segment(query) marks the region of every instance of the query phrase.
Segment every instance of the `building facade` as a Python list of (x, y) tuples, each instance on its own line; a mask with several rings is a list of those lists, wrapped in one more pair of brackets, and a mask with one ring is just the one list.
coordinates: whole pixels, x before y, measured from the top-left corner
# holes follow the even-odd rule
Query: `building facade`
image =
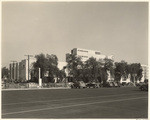
[(18, 80), (19, 78), (19, 63), (10, 63), (9, 65), (10, 75), (10, 79), (13, 80)]
[(19, 79), (24, 80), (30, 80), (31, 78), (31, 69), (33, 65), (33, 63), (37, 60), (33, 59), (30, 59), (29, 64), (29, 69), (28, 66), (28, 61), (29, 60), (26, 59), (22, 60), (19, 64)]
[(75, 55), (78, 57), (81, 57), (81, 60), (84, 62), (90, 58), (91, 57), (97, 58), (95, 59), (97, 60), (101, 59), (102, 60), (106, 58), (108, 58), (114, 60), (114, 56), (112, 55), (109, 56), (101, 54), (101, 52), (99, 51), (90, 50), (78, 48), (75, 48), (71, 50), (71, 53), (67, 53), (66, 56), (66, 62), (70, 54)]
[(35, 63), (35, 59), (30, 59), (29, 66), (29, 70), (28, 67), (28, 60), (26, 59), (25, 59), (20, 62), (12, 63), (11, 62), (9, 66), (10, 74), (10, 79), (14, 81), (15, 80), (21, 80), (25, 81), (28, 80), (28, 69), (29, 71), (29, 80), (31, 77), (31, 70), (33, 63), (34, 61)]

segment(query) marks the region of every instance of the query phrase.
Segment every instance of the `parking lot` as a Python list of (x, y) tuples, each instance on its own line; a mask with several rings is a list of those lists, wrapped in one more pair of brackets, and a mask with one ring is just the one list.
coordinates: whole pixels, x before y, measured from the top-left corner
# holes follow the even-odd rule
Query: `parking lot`
[(47, 89), (25, 90), (2, 91), (2, 118), (147, 118), (148, 116), (148, 92), (142, 91), (141, 92), (138, 88), (132, 87), (123, 87), (119, 88), (111, 88), (77, 89)]

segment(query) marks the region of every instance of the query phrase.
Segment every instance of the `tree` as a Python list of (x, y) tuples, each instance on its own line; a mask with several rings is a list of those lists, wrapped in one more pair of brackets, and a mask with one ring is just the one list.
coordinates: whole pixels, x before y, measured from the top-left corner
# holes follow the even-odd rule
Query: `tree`
[[(113, 62), (115, 62), (111, 59), (105, 58), (104, 60), (105, 64), (104, 62), (103, 74), (105, 75), (104, 79), (105, 78), (104, 80), (106, 81), (104, 81), (105, 83), (108, 78), (108, 73), (110, 73), (111, 80), (113, 77), (114, 79), (114, 66)], [(107, 78), (107, 79), (106, 80), (106, 78)]]
[(47, 76), (52, 77), (58, 77), (59, 74), (59, 70), (57, 66), (58, 64), (58, 60), (57, 56), (52, 54), (53, 55), (48, 55), (48, 53), (46, 57), (47, 59), (47, 70), (49, 71), (49, 75)]
[(64, 70), (59, 70), (58, 75), (58, 76), (60, 79), (60, 81), (62, 81), (64, 77), (65, 79), (66, 75), (66, 74)]
[(3, 67), (2, 70), (2, 78), (9, 78), (9, 69), (5, 67)]
[(142, 76), (142, 71), (143, 71), (140, 63), (133, 63), (129, 65), (129, 69), (128, 67), (131, 77), (131, 79), (135, 86), (135, 82), (138, 80), (141, 80)]
[(59, 71), (58, 66), (57, 68), (58, 63), (58, 59), (57, 56), (52, 54), (53, 55), (46, 54), (48, 55), (44, 55), (43, 53), (40, 54), (35, 56), (36, 60), (37, 61), (33, 63), (34, 76), (37, 78), (38, 76), (38, 68), (41, 68), (41, 78), (45, 79), (44, 78), (45, 76), (50, 77), (48, 78), (50, 79), (45, 81), (49, 82), (51, 78), (51, 81), (54, 77), (58, 77)]
[(116, 62), (115, 65), (116, 66), (115, 71), (115, 79), (116, 81), (120, 81), (122, 76), (124, 79), (128, 78), (129, 73), (131, 76), (131, 80), (134, 84), (135, 86), (135, 82), (138, 80), (141, 80), (142, 76), (142, 69), (140, 63), (135, 63), (129, 64), (126, 62), (122, 60), (121, 62)]
[(100, 74), (100, 78), (102, 79), (100, 79), (103, 83), (104, 85), (106, 83), (108, 78), (107, 70), (104, 66), (101, 70)]
[(66, 69), (67, 68), (69, 72), (69, 76), (73, 77), (75, 81), (76, 80), (80, 80), (82, 76), (82, 74), (83, 62), (82, 62), (80, 57), (78, 57), (75, 55), (70, 54), (69, 56), (68, 54), (67, 63)]
[(98, 77), (100, 81), (101, 79), (100, 80), (101, 73), (100, 75), (101, 71), (101, 63), (96, 60), (97, 59), (92, 57), (90, 58), (86, 61), (85, 60), (84, 71), (84, 76), (89, 80), (87, 81), (92, 81), (90, 82), (94, 81), (98, 81)]
[(115, 62), (115, 79), (118, 83), (121, 79), (121, 77), (122, 77), (126, 79), (127, 78), (129, 73), (128, 66), (127, 62), (126, 62), (122, 60), (121, 62)]

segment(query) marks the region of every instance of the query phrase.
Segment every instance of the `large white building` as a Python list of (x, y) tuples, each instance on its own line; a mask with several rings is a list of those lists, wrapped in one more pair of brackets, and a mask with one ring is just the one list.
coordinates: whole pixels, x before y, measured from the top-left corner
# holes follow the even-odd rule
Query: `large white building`
[[(106, 58), (114, 60), (114, 56), (113, 55), (109, 55), (109, 56), (101, 54), (101, 52), (100, 51), (90, 50), (78, 48), (75, 48), (71, 50), (71, 53), (67, 53), (66, 56), (66, 61), (70, 60), (69, 59), (70, 54), (74, 55), (78, 57), (81, 57), (81, 60), (84, 62), (90, 58), (93, 57), (97, 59), (95, 60), (101, 60), (101, 62), (105, 62), (103, 60)], [(109, 70), (108, 72), (108, 81), (115, 79), (111, 76)]]
[(78, 48), (75, 48), (71, 50), (71, 53), (66, 54), (66, 62), (67, 60), (69, 55), (71, 54), (75, 55), (79, 57), (81, 57), (81, 59), (83, 62), (87, 60), (91, 57), (97, 58), (95, 59), (97, 60), (101, 59), (102, 60), (106, 58), (112, 59), (113, 61), (114, 57), (113, 55), (109, 55), (109, 56), (101, 54), (101, 52), (99, 51), (90, 50)]

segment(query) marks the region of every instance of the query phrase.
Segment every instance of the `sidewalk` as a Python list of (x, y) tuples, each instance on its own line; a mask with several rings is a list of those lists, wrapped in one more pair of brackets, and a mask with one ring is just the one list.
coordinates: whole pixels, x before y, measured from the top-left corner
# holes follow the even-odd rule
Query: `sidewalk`
[(46, 89), (71, 89), (68, 87), (52, 87), (50, 88), (21, 88), (15, 89), (17, 88), (11, 89), (1, 89), (1, 91), (6, 91), (19, 90), (33, 90)]

